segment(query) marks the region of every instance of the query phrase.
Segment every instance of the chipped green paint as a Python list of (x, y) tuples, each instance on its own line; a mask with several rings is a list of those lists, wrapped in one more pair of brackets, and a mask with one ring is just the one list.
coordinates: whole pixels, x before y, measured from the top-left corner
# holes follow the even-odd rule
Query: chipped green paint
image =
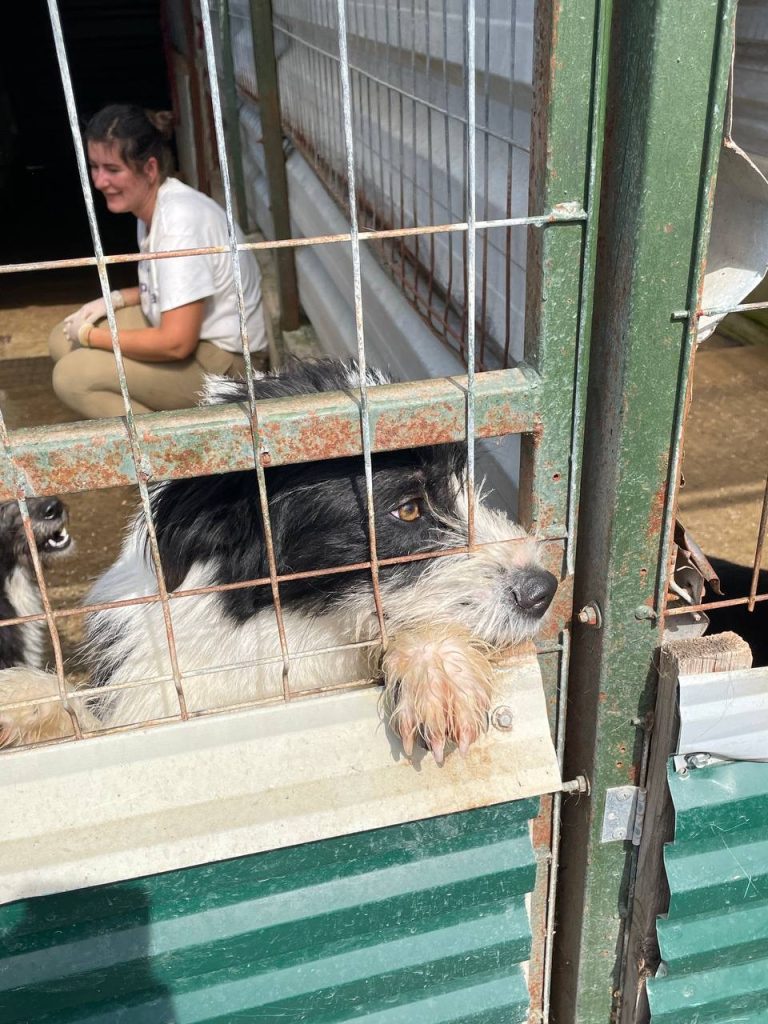
[(663, 571), (662, 518), (681, 402), (685, 397), (688, 368), (685, 326), (671, 317), (674, 310), (688, 307), (691, 284), (700, 272), (698, 257), (706, 243), (709, 220), (706, 199), (716, 172), (730, 59), (734, 5), (730, 0), (699, 0), (691, 5), (675, 0), (614, 0), (612, 60), (608, 89), (612, 109), (606, 134), (596, 278), (574, 601), (577, 608), (594, 600), (603, 611), (602, 629), (575, 629), (569, 686), (570, 718), (566, 744), (565, 777), (585, 770), (592, 783), (592, 801), (565, 800), (563, 866), (556, 963), (557, 997), (555, 1007), (559, 1024), (609, 1024), (620, 1012), (624, 928), (633, 863), (631, 844), (601, 842), (601, 827), (607, 789), (633, 782), (642, 760), (643, 734), (637, 724), (652, 705), (655, 682), (653, 652), (659, 642), (659, 623), (635, 618), (636, 608), (652, 602)]
[[(11, 450), (29, 495), (60, 494), (137, 482), (124, 419), (113, 419), (24, 429), (10, 432)], [(190, 477), (252, 468), (253, 456), (247, 405), (229, 404), (184, 411), (147, 414), (135, 417), (148, 479)], [(361, 451), (360, 409), (354, 393), (339, 392), (258, 402), (262, 462), (265, 467), (356, 455)], [(394, 450), (466, 439), (466, 377), (458, 377), (405, 384), (382, 385), (369, 390), (371, 434), (374, 451)], [(484, 437), (534, 430), (540, 413), (540, 380), (532, 370), (520, 367), (480, 374), (476, 378), (476, 408), (477, 436)], [(16, 480), (5, 453), (0, 454), (0, 501), (17, 496)]]

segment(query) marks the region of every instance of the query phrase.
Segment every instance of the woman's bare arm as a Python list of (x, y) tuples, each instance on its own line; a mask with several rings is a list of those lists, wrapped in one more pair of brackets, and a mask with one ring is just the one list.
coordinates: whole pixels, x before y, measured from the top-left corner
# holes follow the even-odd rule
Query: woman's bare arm
[[(186, 359), (193, 353), (199, 341), (205, 302), (201, 299), (162, 313), (160, 327), (120, 330), (118, 335), (122, 354), (128, 357), (147, 362), (163, 362)], [(93, 328), (88, 337), (89, 347), (107, 350), (112, 348), (111, 336), (108, 328)]]

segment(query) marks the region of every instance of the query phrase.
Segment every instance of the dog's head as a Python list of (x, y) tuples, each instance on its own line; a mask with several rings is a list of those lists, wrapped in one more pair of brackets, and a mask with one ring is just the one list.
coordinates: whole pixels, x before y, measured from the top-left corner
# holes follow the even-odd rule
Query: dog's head
[[(465, 546), (467, 542), (467, 506), (464, 446), (451, 444), (372, 455), (373, 518), (386, 616), (394, 620), (407, 616), (407, 622), (457, 618), (476, 634), (499, 646), (533, 634), (556, 591), (557, 579), (539, 564), (537, 547), (516, 524), (478, 502), (475, 511), (477, 553), (391, 564), (388, 560)], [(369, 563), (371, 555), (367, 486), (363, 458), (357, 457), (271, 468), (266, 471), (273, 545), (279, 575), (297, 574)], [(255, 474), (247, 471), (161, 485), (153, 494), (156, 531), (169, 587), (177, 588), (195, 562), (216, 562), (217, 583), (270, 575)], [(357, 388), (359, 377), (356, 365), (324, 361), (297, 364), (282, 372), (261, 377), (255, 382), (257, 399)], [(370, 570), (361, 569), (281, 582), (282, 602), (300, 601), (320, 612), (338, 604), (370, 603)], [(223, 599), (230, 613), (242, 621), (272, 599), (269, 587), (229, 591)], [(245, 385), (228, 381), (209, 385), (207, 400), (245, 400)], [(388, 378), (379, 371), (370, 372), (369, 384), (387, 383)]]
[[(67, 507), (58, 497), (30, 497), (27, 501), (34, 536), (37, 549), (44, 560), (62, 553), (70, 547), (71, 539), (67, 526), (69, 517)], [(0, 545), (5, 555), (13, 564), (31, 568), (32, 562), (19, 506), (16, 501), (0, 502)]]

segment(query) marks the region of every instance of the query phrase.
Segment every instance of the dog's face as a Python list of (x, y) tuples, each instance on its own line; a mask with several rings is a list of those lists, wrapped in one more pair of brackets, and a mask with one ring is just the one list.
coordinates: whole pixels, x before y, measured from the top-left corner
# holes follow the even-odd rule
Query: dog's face
[[(67, 550), (72, 542), (67, 527), (69, 515), (67, 507), (58, 497), (49, 497), (37, 498), (33, 497), (27, 499), (33, 532), (38, 552), (46, 560)], [(23, 525), (20, 509), (16, 501), (0, 502), (0, 547), (9, 559), (15, 564), (31, 567), (32, 561)]]
[[(553, 598), (558, 580), (539, 564), (537, 546), (514, 522), (478, 502), (475, 509), (476, 553), (380, 566), (380, 578), (388, 621), (456, 621), (492, 645), (503, 646), (532, 635)], [(279, 575), (307, 573), (369, 563), (371, 555), (364, 461), (359, 457), (267, 469), (266, 477), (275, 561)], [(156, 531), (168, 587), (177, 590), (194, 563), (215, 564), (215, 582), (225, 583), (270, 575), (255, 473), (234, 473), (192, 481), (178, 481), (160, 486), (153, 494)], [(465, 451), (462, 445), (442, 445), (372, 456), (372, 479), (377, 558), (381, 561), (466, 546), (467, 498), (464, 483)], [(282, 604), (299, 603), (308, 613), (321, 614), (341, 605), (372, 608), (369, 568), (280, 582)], [(355, 368), (336, 363), (309, 364), (256, 381), (257, 399), (354, 387)], [(226, 592), (222, 597), (226, 612), (241, 623), (272, 601), (271, 588), (263, 586)], [(219, 398), (244, 398), (244, 386), (229, 380)], [(386, 381), (377, 373), (371, 384)]]

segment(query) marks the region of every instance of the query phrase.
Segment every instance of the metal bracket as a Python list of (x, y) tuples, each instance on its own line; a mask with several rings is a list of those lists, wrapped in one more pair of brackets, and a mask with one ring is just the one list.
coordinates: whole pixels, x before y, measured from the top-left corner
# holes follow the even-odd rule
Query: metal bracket
[(621, 786), (607, 789), (601, 836), (601, 843), (630, 840), (635, 846), (639, 845), (642, 832), (645, 811), (646, 791), (637, 786)]

